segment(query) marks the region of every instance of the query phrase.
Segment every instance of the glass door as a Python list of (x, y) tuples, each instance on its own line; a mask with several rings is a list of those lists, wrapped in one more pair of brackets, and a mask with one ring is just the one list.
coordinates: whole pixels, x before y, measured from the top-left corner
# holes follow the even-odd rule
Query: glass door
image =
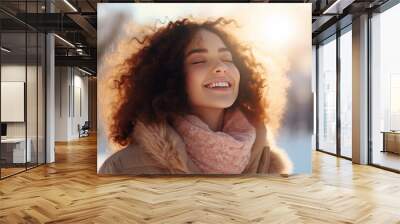
[(318, 56), (318, 93), (318, 134), (318, 149), (329, 153), (336, 154), (336, 91), (336, 42), (336, 36), (334, 35), (326, 41), (319, 45), (317, 52)]

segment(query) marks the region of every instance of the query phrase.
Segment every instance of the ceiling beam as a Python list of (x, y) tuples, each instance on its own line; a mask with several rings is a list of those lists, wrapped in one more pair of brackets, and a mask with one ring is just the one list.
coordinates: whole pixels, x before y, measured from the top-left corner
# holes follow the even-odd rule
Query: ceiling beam
[(96, 71), (97, 65), (97, 59), (90, 56), (55, 56), (55, 65), (58, 66), (77, 66), (90, 68), (92, 71)]
[(67, 14), (67, 16), (83, 29), (90, 37), (95, 39), (97, 35), (97, 31), (83, 16), (78, 13), (70, 13), (72, 14)]
[(336, 0), (326, 8), (323, 12), (323, 14), (342, 14), (344, 10), (345, 9), (354, 2), (356, 1), (354, 0)]

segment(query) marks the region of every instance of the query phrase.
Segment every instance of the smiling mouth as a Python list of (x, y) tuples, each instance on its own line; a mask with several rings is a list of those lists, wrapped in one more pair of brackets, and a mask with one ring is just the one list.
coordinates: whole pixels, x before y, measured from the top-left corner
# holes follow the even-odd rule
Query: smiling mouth
[(227, 89), (232, 87), (230, 86), (232, 86), (230, 82), (226, 81), (219, 81), (217, 82), (213, 82), (205, 84), (204, 87), (210, 89)]

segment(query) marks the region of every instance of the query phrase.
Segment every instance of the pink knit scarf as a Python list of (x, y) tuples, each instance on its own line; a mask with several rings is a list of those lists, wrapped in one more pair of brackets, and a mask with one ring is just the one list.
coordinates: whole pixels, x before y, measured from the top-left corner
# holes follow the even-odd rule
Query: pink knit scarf
[(186, 150), (189, 156), (193, 161), (204, 173), (211, 174), (241, 174), (249, 162), (252, 146), (255, 142), (256, 132), (254, 128), (239, 109), (234, 111), (225, 111), (224, 120), (222, 132), (214, 132), (198, 117), (194, 115), (187, 115), (184, 117), (177, 117), (174, 121), (173, 125), (182, 138), (186, 146)]

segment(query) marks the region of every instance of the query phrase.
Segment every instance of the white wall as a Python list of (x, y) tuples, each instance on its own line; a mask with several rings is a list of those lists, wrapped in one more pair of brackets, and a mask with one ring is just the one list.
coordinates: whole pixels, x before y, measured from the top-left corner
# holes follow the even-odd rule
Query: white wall
[[(36, 162), (36, 158), (39, 159), (38, 163), (44, 163), (44, 152), (45, 148), (44, 135), (45, 134), (44, 127), (45, 122), (44, 119), (44, 94), (45, 90), (43, 89), (44, 85), (43, 80), (42, 66), (36, 67), (31, 65), (25, 66), (25, 64), (3, 64), (1, 67), (1, 81), (22, 82), (26, 83), (26, 106), (24, 105), (21, 109), (24, 114), (26, 109), (26, 121), (20, 122), (7, 122), (7, 137), (12, 138), (25, 138), (25, 134), (29, 140), (33, 160), (31, 161)], [(3, 112), (12, 109), (10, 108), (0, 108)], [(25, 94), (23, 89), (21, 93)], [(7, 97), (6, 95), (1, 97)]]
[[(36, 67), (34, 66), (17, 65), (17, 64), (11, 65), (13, 64), (7, 65), (1, 65), (1, 81), (11, 81), (26, 82), (25, 77), (27, 71), (30, 86), (36, 86), (36, 80), (32, 80), (29, 76), (31, 74), (36, 74)], [(25, 137), (25, 122), (7, 122), (7, 137)], [(27, 88), (27, 104), (31, 107), (28, 111), (36, 111), (36, 105), (37, 107), (36, 98), (36, 88)], [(36, 136), (36, 113), (27, 113), (28, 127), (28, 138), (30, 133), (34, 132), (29, 130), (32, 126)], [(7, 110), (7, 108), (1, 108), (1, 110)], [(30, 123), (34, 121), (34, 124)]]
[(84, 77), (80, 75), (83, 73), (79, 73), (79, 75), (76, 75), (76, 71), (75, 69), (74, 81), (73, 86), (74, 84), (74, 97), (73, 95), (74, 101), (74, 106), (73, 110), (75, 111), (72, 121), (72, 127), (71, 134), (74, 138), (78, 138), (79, 133), (77, 128), (78, 124), (83, 125), (85, 121), (88, 121), (88, 77)]
[(81, 72), (75, 68), (69, 67), (56, 67), (56, 76), (55, 107), (55, 120), (56, 126), (55, 141), (67, 141), (79, 138), (78, 128), (78, 124), (83, 125), (88, 119), (88, 78)]
[[(1, 68), (1, 81), (3, 82), (12, 81), (25, 82), (26, 67), (23, 65), (13, 64), (15, 65), (2, 65)], [(25, 126), (24, 122), (14, 122), (8, 123), (7, 121), (7, 136), (10, 137), (25, 137)], [(32, 66), (27, 68), (28, 72), (34, 68)], [(1, 110), (7, 110), (7, 108), (1, 108)]]
[(68, 94), (69, 90), (69, 79), (70, 81), (69, 72), (69, 67), (56, 67), (55, 70), (55, 141), (68, 141), (68, 132), (69, 124), (68, 126), (69, 108), (69, 98)]

